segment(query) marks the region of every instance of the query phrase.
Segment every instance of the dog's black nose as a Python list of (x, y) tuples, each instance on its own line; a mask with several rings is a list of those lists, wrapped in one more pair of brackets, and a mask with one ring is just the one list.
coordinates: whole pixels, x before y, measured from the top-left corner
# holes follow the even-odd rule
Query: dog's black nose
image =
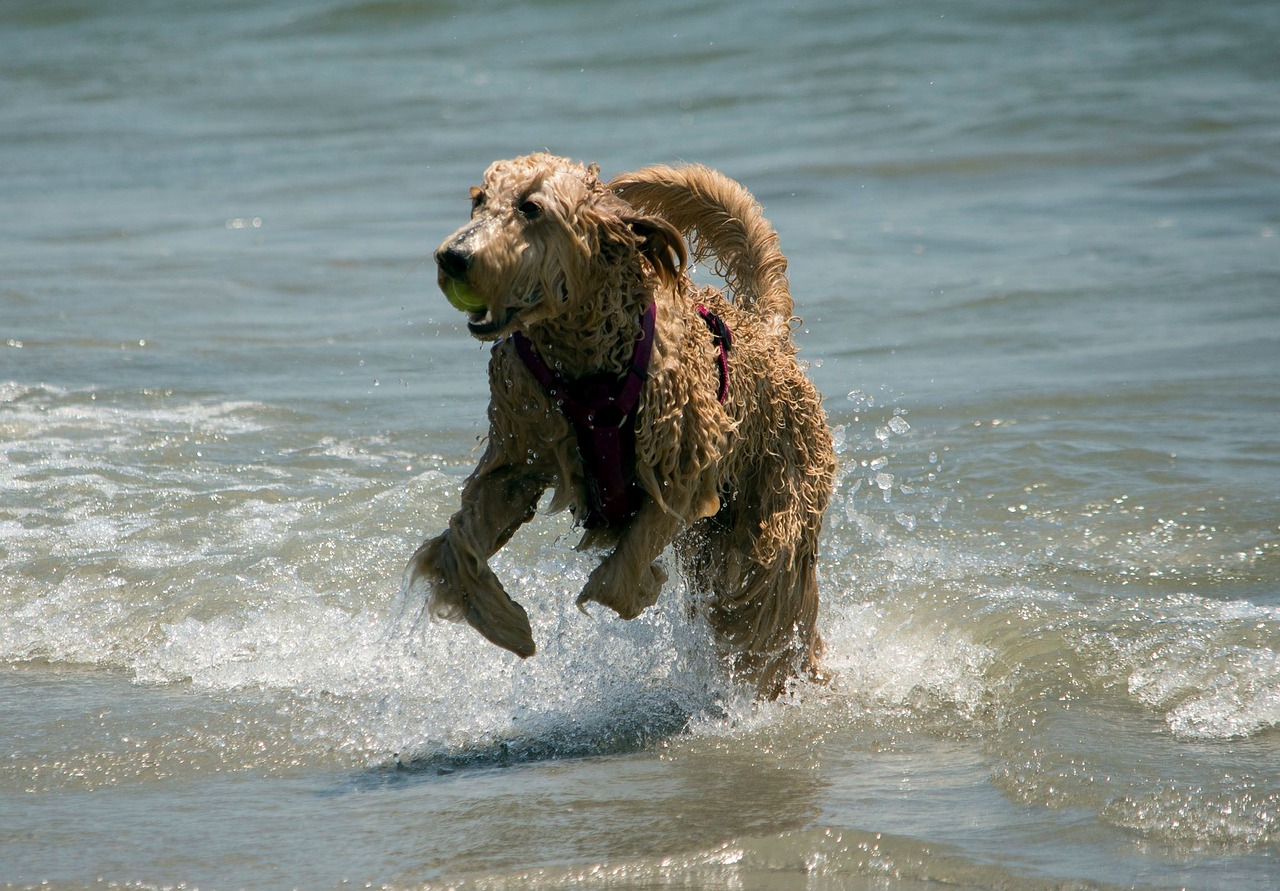
[(460, 281), (465, 281), (471, 264), (471, 254), (451, 246), (437, 251), (435, 257), (439, 268), (447, 277)]

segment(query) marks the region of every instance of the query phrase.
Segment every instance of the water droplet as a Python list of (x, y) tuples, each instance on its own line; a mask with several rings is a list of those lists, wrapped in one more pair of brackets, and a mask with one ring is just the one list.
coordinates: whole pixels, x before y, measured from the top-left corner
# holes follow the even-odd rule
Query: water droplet
[(837, 454), (843, 452), (846, 440), (846, 427), (843, 425), (839, 425), (831, 430), (832, 435), (833, 447)]

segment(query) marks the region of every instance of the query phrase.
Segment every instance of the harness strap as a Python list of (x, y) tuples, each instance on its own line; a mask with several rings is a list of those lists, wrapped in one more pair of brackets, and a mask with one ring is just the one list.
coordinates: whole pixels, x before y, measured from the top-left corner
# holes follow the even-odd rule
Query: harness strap
[(590, 503), (584, 525), (588, 528), (621, 525), (638, 511), (644, 494), (635, 481), (635, 418), (641, 390), (647, 378), (653, 348), (656, 306), (652, 303), (641, 317), (641, 327), (627, 371), (620, 379), (606, 373), (568, 380), (549, 367), (529, 339), (519, 332), (512, 334), (518, 355), (572, 424), (583, 461)]
[[(645, 495), (635, 480), (635, 421), (641, 389), (647, 379), (653, 348), (657, 305), (651, 304), (641, 317), (641, 327), (627, 371), (621, 378), (602, 373), (567, 380), (549, 367), (528, 338), (518, 331), (512, 337), (519, 357), (571, 423), (583, 461), (589, 502), (584, 524), (588, 529), (622, 525), (638, 511)], [(695, 308), (708, 327), (719, 352), (718, 361), (720, 380), (718, 399), (722, 404), (727, 400), (729, 384), (728, 354), (732, 345), (732, 333), (725, 322), (701, 303)]]
[(718, 393), (718, 401), (723, 404), (727, 400), (729, 383), (729, 369), (728, 354), (732, 345), (732, 334), (726, 323), (704, 305), (698, 303), (696, 310), (707, 325), (712, 334), (713, 343), (717, 345), (719, 350), (718, 363), (720, 375), (720, 387)]

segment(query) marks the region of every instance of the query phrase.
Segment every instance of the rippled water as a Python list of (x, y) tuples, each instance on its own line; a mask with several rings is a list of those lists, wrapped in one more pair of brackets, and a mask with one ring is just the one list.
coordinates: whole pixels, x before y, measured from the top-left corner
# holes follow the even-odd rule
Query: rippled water
[[(326, 889), (346, 882), (396, 888), (1274, 888), (1280, 881), (1280, 112), (1280, 9), (1270, 3), (677, 4), (268, 2), (250, 4), (62, 3), (0, 5), (0, 853), (0, 885)], [(722, 674), (675, 578), (654, 610), (629, 624), (571, 607), (591, 567), (564, 516), (539, 517), (494, 562), (531, 614), (540, 654), (524, 663), (455, 625), (409, 628), (396, 601), (404, 558), (448, 519), (484, 428), (485, 355), (435, 288), (430, 249), (466, 215), (466, 191), (490, 160), (544, 148), (601, 164), (606, 175), (654, 161), (696, 160), (722, 169), (754, 190), (780, 232), (804, 325), (799, 336), (837, 437), (841, 477), (823, 535), (822, 624), (835, 681), (773, 705), (754, 704)]]

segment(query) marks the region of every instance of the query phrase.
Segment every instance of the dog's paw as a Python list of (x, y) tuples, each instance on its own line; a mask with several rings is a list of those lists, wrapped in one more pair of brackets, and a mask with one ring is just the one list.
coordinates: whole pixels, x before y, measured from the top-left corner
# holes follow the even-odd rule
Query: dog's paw
[(612, 609), (623, 619), (634, 619), (656, 602), (668, 577), (666, 572), (658, 563), (652, 563), (641, 572), (640, 578), (635, 584), (627, 585), (614, 578), (613, 564), (606, 560), (592, 572), (585, 587), (577, 599), (576, 605), (585, 612), (586, 602), (597, 602)]
[(523, 607), (512, 599), (497, 584), (491, 586), (485, 585), (466, 596), (466, 621), (489, 641), (523, 658), (534, 655), (536, 647), (527, 613)]
[(536, 649), (528, 616), (524, 609), (507, 595), (498, 579), (486, 565), (460, 561), (452, 546), (449, 534), (445, 534), (425, 543), (411, 559), (405, 573), (401, 597), (406, 603), (423, 602), (432, 618), (453, 621), (465, 621), (491, 642), (524, 658), (532, 656)]

